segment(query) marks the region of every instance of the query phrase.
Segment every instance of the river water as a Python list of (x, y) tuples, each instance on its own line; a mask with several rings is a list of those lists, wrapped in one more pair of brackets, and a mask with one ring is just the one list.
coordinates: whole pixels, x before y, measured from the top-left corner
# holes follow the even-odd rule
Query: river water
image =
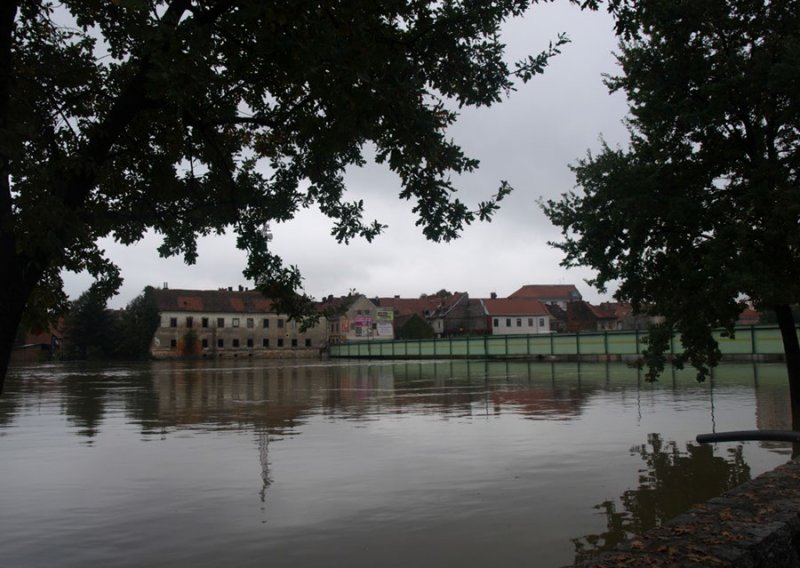
[(0, 402), (0, 556), (3, 567), (233, 567), (565, 566), (662, 522), (692, 505), (787, 461), (791, 451), (785, 444), (748, 442), (700, 446), (692, 441), (702, 431), (789, 428), (788, 389), (782, 365), (723, 365), (707, 383), (697, 384), (692, 373), (670, 371), (656, 384), (644, 382), (640, 372), (620, 364), (578, 364), (471, 362), (243, 362), (158, 362), (133, 365), (46, 364), (13, 369)]

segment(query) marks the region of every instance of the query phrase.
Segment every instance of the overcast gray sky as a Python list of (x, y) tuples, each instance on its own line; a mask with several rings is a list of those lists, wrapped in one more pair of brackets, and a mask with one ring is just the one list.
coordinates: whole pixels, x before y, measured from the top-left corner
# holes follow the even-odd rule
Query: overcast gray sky
[[(364, 199), (367, 220), (375, 218), (390, 227), (372, 243), (358, 241), (339, 246), (330, 235), (331, 222), (315, 210), (305, 211), (288, 223), (273, 226), (272, 248), (289, 264), (298, 265), (305, 278), (305, 291), (313, 296), (342, 295), (354, 288), (370, 297), (398, 295), (412, 297), (442, 289), (467, 292), (473, 297), (488, 297), (492, 291), (504, 297), (524, 284), (575, 284), (588, 301), (610, 300), (610, 295), (600, 295), (583, 282), (592, 274), (584, 269), (560, 268), (561, 253), (546, 243), (560, 236), (537, 206), (537, 199), (555, 197), (573, 188), (574, 178), (568, 167), (590, 149), (597, 150), (601, 134), (610, 145), (624, 145), (628, 137), (622, 122), (627, 108), (623, 94), (609, 95), (600, 75), (618, 72), (612, 53), (616, 47), (610, 16), (604, 12), (584, 12), (566, 2), (536, 6), (524, 18), (508, 22), (504, 35), (509, 62), (542, 51), (558, 32), (566, 32), (572, 40), (541, 76), (522, 86), (502, 103), (488, 109), (466, 110), (450, 132), (468, 155), (481, 160), (480, 170), (459, 180), (461, 199), (474, 206), (495, 192), (502, 178), (515, 188), (491, 223), (480, 223), (467, 228), (460, 239), (443, 245), (425, 241), (410, 211), (414, 204), (396, 198), (401, 188), (395, 176), (382, 166), (373, 165), (347, 173), (350, 199)], [(213, 289), (225, 286), (253, 286), (242, 277), (245, 255), (236, 249), (233, 235), (201, 239), (197, 264), (187, 267), (180, 258), (162, 259), (157, 254), (159, 239), (152, 234), (133, 247), (122, 247), (109, 240), (101, 245), (121, 268), (124, 282), (119, 295), (110, 301), (112, 307), (123, 307), (147, 285), (160, 286), (167, 282), (170, 288)], [(64, 273), (66, 291), (73, 299), (92, 283), (89, 275)]]

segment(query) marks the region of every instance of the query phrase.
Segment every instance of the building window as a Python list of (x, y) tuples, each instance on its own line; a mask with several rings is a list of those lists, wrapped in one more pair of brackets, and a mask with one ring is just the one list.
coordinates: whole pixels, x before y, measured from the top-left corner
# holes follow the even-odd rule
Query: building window
[(252, 348), (254, 345), (253, 339), (252, 338), (248, 338), (247, 341), (247, 346), (248, 348)]
[(263, 328), (269, 328), (269, 319), (265, 318), (263, 320)]
[(522, 327), (522, 318), (517, 318), (516, 321), (516, 326), (518, 327)]
[(263, 338), (262, 341), (262, 345), (264, 348), (268, 348), (269, 346), (269, 339), (267, 338)]
[(177, 326), (177, 318), (175, 317), (171, 317), (170, 320), (170, 327), (172, 328), (176, 328)]
[(280, 337), (277, 341), (277, 346), (279, 347), (283, 347), (284, 343), (284, 340), (281, 338)]
[(506, 318), (506, 327), (511, 327), (511, 320), (510, 318)]
[(234, 348), (238, 348), (240, 345), (239, 339), (238, 338), (234, 338), (232, 341), (232, 345)]
[(247, 328), (251, 328), (251, 330), (254, 326), (254, 319), (252, 318), (247, 318), (246, 323)]
[(292, 338), (294, 339), (291, 339), (291, 345), (294, 349), (295, 348), (298, 346), (298, 341), (296, 338)]
[(528, 318), (528, 327), (533, 327), (533, 318)]
[(224, 318), (217, 318), (217, 327), (220, 328), (224, 328)]
[(239, 327), (239, 318), (232, 318), (232, 327), (237, 328)]
[(175, 349), (177, 346), (177, 340), (175, 339), (171, 339), (170, 342), (170, 347), (171, 349)]
[(193, 317), (187, 317), (186, 320), (186, 327), (188, 328), (192, 328), (193, 326)]
[(499, 327), (499, 322), (498, 318), (494, 318), (493, 321), (493, 327)]
[(222, 348), (224, 347), (224, 339), (221, 339), (221, 338), (217, 340), (217, 347)]
[(201, 327), (204, 328), (208, 328), (209, 326), (209, 318), (207, 317), (203, 317), (201, 321)]
[(539, 327), (541, 328), (545, 326), (545, 320), (544, 318), (540, 318), (539, 321)]
[(312, 346), (312, 342), (311, 339), (306, 338), (305, 341), (305, 345), (306, 347), (310, 347)]
[(284, 320), (282, 319), (278, 319), (277, 322), (277, 327), (279, 328), (283, 328), (284, 326)]
[(202, 348), (208, 348), (209, 344), (208, 340), (209, 339), (205, 338), (203, 339), (202, 340)]

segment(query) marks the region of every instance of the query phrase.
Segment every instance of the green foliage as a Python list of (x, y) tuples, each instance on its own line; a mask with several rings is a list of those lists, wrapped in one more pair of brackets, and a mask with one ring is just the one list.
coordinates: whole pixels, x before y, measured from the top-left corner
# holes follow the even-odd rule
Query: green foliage
[(405, 340), (420, 339), (431, 339), (435, 337), (435, 332), (429, 323), (416, 314), (413, 314), (402, 323), (398, 322), (395, 323), (396, 329), (396, 338)]
[(152, 288), (148, 286), (144, 289), (143, 293), (129, 303), (125, 309), (115, 312), (107, 309), (104, 297), (92, 289), (84, 293), (74, 302), (65, 320), (64, 342), (62, 356), (75, 359), (115, 359), (130, 360), (145, 359), (149, 357), (150, 344), (160, 319)]
[(117, 359), (133, 360), (150, 358), (150, 345), (155, 332), (160, 322), (160, 317), (154, 294), (154, 289), (149, 286), (144, 289), (142, 293), (131, 301), (124, 310), (119, 313), (114, 326), (114, 333), (115, 337), (113, 355)]
[(347, 167), (364, 165), (365, 147), (401, 178), (401, 199), (412, 201), (424, 234), (434, 241), (449, 241), (471, 222), (489, 219), (511, 187), (503, 181), (494, 196), (472, 208), (454, 196), (453, 179), (478, 167), (448, 136), (446, 128), (458, 118), (452, 107), (491, 105), (541, 71), (568, 40), (561, 35), (541, 53), (508, 65), (499, 29), (506, 18), (521, 15), (534, 0), (486, 2), (346, 1), (338, 3), (176, 0), (95, 2), (7, 2), (0, 16), (0, 235), (10, 246), (0, 248), (3, 259), (24, 281), (37, 315), (64, 303), (60, 271), (88, 271), (97, 278), (96, 292), (109, 297), (121, 282), (120, 272), (96, 245), (98, 238), (111, 237), (123, 244), (136, 243), (150, 229), (162, 236), (161, 255), (181, 255), (190, 264), (197, 258), (197, 236), (233, 230), (249, 259), (245, 274), (263, 291), (285, 303), (278, 308), (291, 314), (308, 314), (309, 299), (295, 293), (303, 283), (299, 271), (268, 250), (263, 227), (270, 222), (288, 222), (303, 208), (316, 206), (332, 220), (331, 234), (342, 243), (359, 236), (371, 241), (385, 228), (381, 222), (362, 220), (363, 201), (347, 202), (343, 175)]
[(692, 362), (702, 380), (721, 355), (709, 331), (720, 326), (731, 331), (747, 297), (761, 310), (800, 302), (800, 201), (798, 197), (800, 157), (800, 5), (795, 1), (756, 2), (748, 0), (622, 0), (611, 3), (621, 40), (618, 59), (623, 74), (605, 80), (611, 91), (623, 90), (630, 104), (630, 148), (612, 148), (604, 143), (597, 155), (589, 154), (572, 168), (582, 193), (571, 192), (542, 204), (547, 215), (562, 231), (564, 241), (554, 244), (565, 252), (564, 266), (589, 266), (598, 272), (592, 283), (602, 291), (609, 283), (618, 283), (617, 299), (631, 302), (639, 312), (665, 316), (665, 323), (650, 332), (647, 354), (653, 379), (663, 368), (665, 350), (674, 329), (681, 333), (685, 353), (675, 363)]
[[(776, 324), (778, 320), (776, 313), (772, 310), (768, 310), (760, 313), (759, 324)], [(800, 305), (796, 304), (790, 307), (793, 318), (795, 322), (800, 322)]]
[(75, 359), (89, 359), (106, 357), (112, 352), (111, 341), (112, 337), (111, 332), (113, 325), (112, 316), (106, 308), (105, 298), (90, 288), (73, 302), (65, 319), (64, 338), (62, 353), (64, 357)]

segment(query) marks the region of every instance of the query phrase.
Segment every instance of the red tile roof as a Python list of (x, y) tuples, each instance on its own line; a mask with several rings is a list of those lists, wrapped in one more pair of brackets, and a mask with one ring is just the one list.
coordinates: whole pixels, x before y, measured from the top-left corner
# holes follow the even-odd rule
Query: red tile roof
[(586, 305), (597, 319), (611, 319), (615, 320), (618, 319), (616, 314), (613, 309), (609, 309), (601, 304), (600, 306), (595, 306), (587, 302), (585, 302)]
[(430, 296), (423, 298), (401, 298), (389, 297), (377, 298), (373, 301), (377, 306), (385, 308), (393, 308), (399, 316), (416, 314), (424, 318), (428, 315), (432, 315), (437, 312), (443, 313), (455, 304), (465, 294), (459, 293), (453, 293), (452, 295), (444, 297)]
[(272, 301), (266, 298), (258, 291), (198, 290), (156, 289), (154, 292), (156, 301), (159, 311), (209, 312), (228, 313), (264, 313), (272, 311)]
[(761, 313), (754, 309), (750, 307), (746, 307), (740, 314), (738, 319), (736, 323), (739, 325), (754, 325), (760, 323)]
[(570, 301), (583, 299), (574, 285), (524, 285), (518, 290), (511, 294), (508, 298), (531, 298), (543, 300), (559, 300)]
[(631, 304), (618, 302), (601, 302), (599, 307), (613, 314), (620, 321), (628, 317), (633, 315), (633, 308)]
[(549, 316), (550, 314), (544, 304), (538, 300), (526, 298), (509, 298), (507, 299), (485, 299), (481, 300), (486, 309), (487, 315), (510, 316)]

